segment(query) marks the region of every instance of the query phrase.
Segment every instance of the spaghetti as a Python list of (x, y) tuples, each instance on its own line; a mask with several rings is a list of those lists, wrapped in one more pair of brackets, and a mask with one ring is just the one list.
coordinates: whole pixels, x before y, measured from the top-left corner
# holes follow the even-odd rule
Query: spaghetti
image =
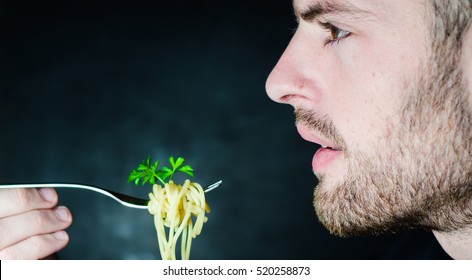
[(172, 180), (163, 187), (156, 184), (153, 185), (153, 192), (149, 194), (150, 200), (148, 207), (149, 211), (154, 217), (154, 222), (157, 233), (158, 242), (161, 256), (163, 260), (176, 260), (176, 248), (179, 237), (181, 237), (181, 259), (189, 260), (192, 240), (201, 233), (203, 225), (207, 220), (205, 213), (209, 213), (210, 209), (205, 200), (205, 194), (202, 187), (197, 183), (186, 180), (183, 185), (176, 185)]

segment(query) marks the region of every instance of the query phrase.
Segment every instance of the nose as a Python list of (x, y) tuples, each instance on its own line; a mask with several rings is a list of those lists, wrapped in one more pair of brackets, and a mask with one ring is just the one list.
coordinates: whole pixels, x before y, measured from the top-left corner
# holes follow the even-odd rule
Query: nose
[(320, 91), (318, 84), (319, 75), (316, 74), (317, 64), (316, 49), (303, 39), (299, 29), (295, 34), (274, 68), (267, 79), (266, 84), (266, 91), (268, 95), (273, 101), (281, 103), (289, 104), (295, 107), (299, 107), (304, 102), (319, 102), (321, 97)]

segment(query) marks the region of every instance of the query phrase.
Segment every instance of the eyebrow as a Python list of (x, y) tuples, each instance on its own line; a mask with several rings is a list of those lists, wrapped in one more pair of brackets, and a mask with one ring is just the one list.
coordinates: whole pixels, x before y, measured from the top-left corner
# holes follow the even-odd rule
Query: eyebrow
[(296, 11), (297, 17), (299, 17), (305, 21), (309, 22), (313, 21), (321, 16), (333, 14), (342, 14), (354, 16), (364, 16), (371, 15), (371, 13), (356, 6), (350, 3), (345, 1), (341, 2), (333, 0), (323, 1), (324, 2), (317, 1), (311, 4), (300, 12)]

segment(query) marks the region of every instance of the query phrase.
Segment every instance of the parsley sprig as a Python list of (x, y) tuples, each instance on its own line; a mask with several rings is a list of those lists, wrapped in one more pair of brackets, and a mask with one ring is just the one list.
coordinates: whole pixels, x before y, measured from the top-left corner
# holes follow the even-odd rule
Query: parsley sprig
[(170, 167), (164, 166), (160, 169), (158, 169), (160, 163), (159, 159), (153, 163), (151, 158), (152, 157), (148, 156), (147, 160), (145, 160), (139, 165), (137, 169), (132, 170), (128, 178), (128, 182), (132, 183), (133, 182), (138, 186), (140, 182), (143, 186), (148, 181), (153, 185), (159, 180), (163, 184), (165, 184), (172, 180), (173, 177), (176, 172), (182, 172), (194, 177), (193, 168), (189, 165), (183, 165), (185, 159), (179, 156), (176, 161), (173, 157), (169, 157)]

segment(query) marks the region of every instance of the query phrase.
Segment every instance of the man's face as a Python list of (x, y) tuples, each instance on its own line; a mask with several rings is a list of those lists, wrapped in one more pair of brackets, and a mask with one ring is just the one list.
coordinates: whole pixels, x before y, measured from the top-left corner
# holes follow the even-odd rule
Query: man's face
[(459, 228), (472, 220), (472, 215), (469, 210), (472, 199), (469, 177), (472, 173), (470, 139), (470, 109), (461, 71), (449, 73), (450, 69), (458, 69), (455, 59), (447, 57), (435, 58), (430, 31), (432, 18), (428, 18), (428, 3), (421, 1), (379, 1), (293, 0), (299, 26), (289, 45), (267, 80), (267, 92), (272, 99), (295, 107), (298, 131), (304, 139), (327, 147), (319, 149), (313, 159), (312, 167), (320, 182), (315, 191), (315, 208), (322, 223), (333, 233), (344, 236), (353, 234), (374, 233), (410, 228), (422, 228), (445, 231)]

